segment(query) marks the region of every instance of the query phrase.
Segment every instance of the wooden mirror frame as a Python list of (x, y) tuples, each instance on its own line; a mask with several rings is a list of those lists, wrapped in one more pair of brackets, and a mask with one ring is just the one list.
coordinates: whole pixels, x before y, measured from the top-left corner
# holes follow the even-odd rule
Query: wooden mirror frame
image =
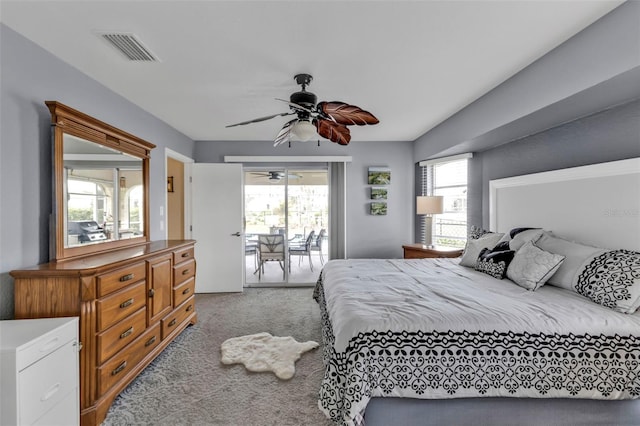
[[(62, 261), (116, 249), (144, 244), (149, 241), (149, 164), (150, 152), (156, 145), (114, 127), (56, 101), (45, 101), (50, 111), (53, 136), (53, 202), (50, 235), (50, 261)], [(69, 134), (141, 159), (142, 163), (143, 195), (143, 209), (142, 216), (145, 224), (142, 236), (112, 241), (108, 241), (81, 246), (65, 247), (65, 210), (63, 142), (64, 134)]]

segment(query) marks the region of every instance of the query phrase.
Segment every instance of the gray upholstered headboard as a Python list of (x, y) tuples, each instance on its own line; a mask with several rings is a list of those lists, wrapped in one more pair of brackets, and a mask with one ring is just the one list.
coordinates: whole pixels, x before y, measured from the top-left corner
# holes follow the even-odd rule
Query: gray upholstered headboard
[(490, 181), (490, 230), (500, 232), (506, 232), (513, 228), (526, 226), (544, 228), (568, 239), (603, 248), (618, 249), (640, 250), (640, 158), (631, 159), (538, 173)]

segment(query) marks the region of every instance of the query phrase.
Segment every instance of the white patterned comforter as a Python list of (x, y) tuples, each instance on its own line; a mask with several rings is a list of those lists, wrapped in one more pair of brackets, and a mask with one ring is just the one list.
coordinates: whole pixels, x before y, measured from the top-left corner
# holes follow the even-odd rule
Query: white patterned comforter
[(576, 293), (550, 286), (530, 292), (507, 280), (500, 280), (458, 265), (458, 259), (421, 259), (417, 260), (334, 260), (325, 265), (314, 294), (320, 306), (323, 319), (325, 373), (320, 393), (319, 406), (328, 417), (341, 424), (357, 424), (362, 422), (362, 413), (372, 396), (397, 396), (429, 399), (494, 396), (550, 398), (561, 397), (604, 399), (631, 399), (640, 397), (640, 311), (632, 315), (618, 313), (597, 304)]

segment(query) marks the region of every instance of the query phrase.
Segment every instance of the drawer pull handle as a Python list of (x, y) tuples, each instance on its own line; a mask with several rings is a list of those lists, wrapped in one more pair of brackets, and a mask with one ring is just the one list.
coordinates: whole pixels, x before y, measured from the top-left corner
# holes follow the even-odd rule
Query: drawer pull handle
[(133, 304), (134, 300), (134, 298), (131, 298), (125, 301), (120, 304), (120, 308), (125, 308)]
[(42, 401), (46, 401), (52, 397), (60, 388), (60, 383), (57, 383), (47, 390), (47, 392), (39, 399)]
[(174, 319), (170, 321), (168, 325), (170, 327), (174, 326), (176, 323), (176, 319)]
[(191, 312), (189, 311), (193, 310), (193, 305), (189, 305), (186, 309), (186, 312)]
[(127, 362), (125, 361), (124, 360), (121, 364), (112, 371), (111, 375), (114, 376), (116, 375), (122, 371), (126, 368)]
[(125, 275), (121, 277), (120, 277), (119, 281), (121, 282), (125, 282), (133, 279), (134, 278), (134, 274), (132, 273)]
[(183, 253), (181, 256), (184, 258), (189, 257), (189, 253), (187, 252), (188, 253)]
[(57, 345), (59, 339), (58, 337), (54, 337), (40, 348), (40, 352), (48, 352)]
[(149, 298), (150, 297), (154, 297), (155, 293), (155, 290), (154, 289), (150, 289), (148, 293)]
[(182, 271), (182, 275), (186, 275), (190, 273), (190, 269), (186, 269)]
[(183, 290), (182, 295), (185, 295), (189, 293), (190, 292), (190, 288), (187, 287), (187, 288)]
[(153, 344), (156, 340), (156, 336), (155, 335), (153, 336), (145, 343), (145, 347), (147, 347)]
[(120, 339), (126, 338), (127, 337), (132, 334), (133, 330), (134, 330), (133, 326), (132, 326), (120, 335)]

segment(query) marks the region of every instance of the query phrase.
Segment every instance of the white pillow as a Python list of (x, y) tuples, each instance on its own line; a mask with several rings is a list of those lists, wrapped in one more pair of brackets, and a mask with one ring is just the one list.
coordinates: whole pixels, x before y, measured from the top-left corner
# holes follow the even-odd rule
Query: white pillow
[(460, 265), (475, 268), (479, 255), (483, 248), (492, 249), (502, 237), (504, 233), (488, 233), (477, 239), (472, 239), (468, 240), (467, 245), (460, 261)]
[(534, 241), (536, 246), (546, 251), (565, 256), (565, 260), (561, 266), (553, 276), (548, 280), (548, 284), (574, 291), (578, 275), (593, 258), (606, 252), (606, 250), (577, 243), (553, 236), (551, 233), (545, 232), (541, 237)]
[(507, 270), (507, 277), (520, 286), (530, 291), (534, 291), (541, 287), (560, 267), (566, 257), (545, 251), (536, 246), (529, 240), (517, 251)]

